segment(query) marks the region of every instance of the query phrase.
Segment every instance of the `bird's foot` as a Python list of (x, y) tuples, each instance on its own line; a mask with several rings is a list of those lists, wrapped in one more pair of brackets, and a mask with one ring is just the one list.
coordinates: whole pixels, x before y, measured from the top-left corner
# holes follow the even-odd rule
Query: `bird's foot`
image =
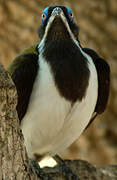
[(65, 162), (63, 159), (62, 159), (57, 155), (55, 155), (54, 158), (58, 164), (60, 168), (61, 173), (63, 174), (66, 180), (80, 180), (80, 178), (75, 174), (73, 172), (70, 168)]
[(53, 178), (48, 175), (44, 172), (42, 168), (41, 169), (39, 165), (36, 161), (32, 161), (31, 159), (31, 164), (33, 167), (35, 172), (40, 179), (45, 180), (53, 180)]

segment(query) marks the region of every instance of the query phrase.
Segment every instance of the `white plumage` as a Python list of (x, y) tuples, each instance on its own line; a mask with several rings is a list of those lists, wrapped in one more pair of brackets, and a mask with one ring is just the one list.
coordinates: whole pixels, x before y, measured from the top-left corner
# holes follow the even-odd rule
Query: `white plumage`
[(41, 54), (39, 56), (39, 63), (40, 69), (36, 78), (28, 107), (27, 112), (22, 121), (21, 127), (23, 132), (26, 146), (29, 157), (33, 159), (35, 154), (44, 155), (48, 155), (52, 156), (62, 151), (66, 148), (78, 138), (81, 134), (89, 122), (92, 116), (97, 101), (98, 85), (97, 74), (96, 69), (93, 63), (91, 58), (85, 52), (81, 51), (83, 55), (87, 58), (88, 62), (88, 66), (90, 71), (89, 84), (86, 92), (86, 96), (80, 102), (78, 101), (71, 107), (71, 103), (64, 98), (60, 96), (59, 92), (56, 87), (50, 66)]
[(51, 71), (51, 67), (50, 65), (43, 56), (43, 49), (46, 38), (48, 34), (48, 29), (50, 28), (51, 24), (55, 17), (54, 12), (49, 19), (46, 27), (44, 36), (41, 41), (39, 45), (39, 69), (33, 88), (28, 107), (27, 111), (21, 123), (21, 127), (23, 132), (26, 146), (28, 154), (30, 158), (34, 159), (34, 154), (38, 154), (43, 156), (48, 155), (52, 156), (64, 150), (76, 140), (81, 134), (88, 124), (93, 114), (96, 105), (98, 93), (98, 85), (97, 72), (94, 64), (91, 57), (82, 50), (72, 31), (71, 31), (62, 10), (60, 16), (67, 29), (72, 40), (77, 46), (80, 50), (82, 54), (88, 61), (88, 66), (90, 74), (89, 79), (89, 83), (84, 98), (80, 101), (75, 102), (72, 107), (71, 102), (62, 97), (59, 92), (55, 84), (53, 74)]

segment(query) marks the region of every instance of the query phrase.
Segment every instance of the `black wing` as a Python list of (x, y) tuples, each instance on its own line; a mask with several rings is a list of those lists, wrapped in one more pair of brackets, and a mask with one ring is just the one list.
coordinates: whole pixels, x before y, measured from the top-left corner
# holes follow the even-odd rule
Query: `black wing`
[(25, 114), (28, 106), (29, 100), (32, 90), (34, 81), (37, 74), (38, 68), (39, 68), (38, 61), (38, 55), (33, 53), (24, 53), (16, 58), (10, 66), (8, 70), (16, 86), (17, 91), (18, 95), (18, 102), (17, 107), (16, 107), (19, 119), (21, 121)]
[(106, 107), (108, 101), (110, 85), (110, 68), (106, 61), (99, 56), (94, 50), (87, 48), (82, 48), (84, 52), (91, 56), (96, 67), (96, 68), (98, 75), (98, 96), (97, 103), (95, 109), (94, 118), (93, 116), (89, 124), (92, 122), (97, 115), (98, 114), (99, 114), (103, 113)]

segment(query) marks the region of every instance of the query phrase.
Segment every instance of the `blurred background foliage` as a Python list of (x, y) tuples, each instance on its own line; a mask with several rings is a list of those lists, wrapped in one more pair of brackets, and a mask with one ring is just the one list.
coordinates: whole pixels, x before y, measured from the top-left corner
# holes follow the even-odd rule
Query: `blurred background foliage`
[(37, 30), (40, 24), (40, 18), (41, 12), (46, 6), (59, 4), (60, 5), (67, 5), (73, 10), (75, 18), (77, 23), (80, 27), (80, 31), (79, 38), (81, 42), (82, 46), (92, 48), (98, 52), (102, 57), (107, 60), (111, 68), (111, 90), (110, 97), (106, 112), (101, 116), (94, 121), (90, 126), (83, 134), (78, 141), (77, 141), (68, 149), (64, 152), (62, 154), (63, 157), (72, 159), (77, 158), (84, 159), (98, 166), (102, 166), (108, 164), (117, 164), (117, 49), (116, 51), (117, 45), (117, 0), (73, 0), (69, 1), (59, 0), (50, 0), (46, 1), (42, 0), (0, 0), (0, 61), (6, 68), (15, 57), (25, 48), (39, 41), (37, 33)]

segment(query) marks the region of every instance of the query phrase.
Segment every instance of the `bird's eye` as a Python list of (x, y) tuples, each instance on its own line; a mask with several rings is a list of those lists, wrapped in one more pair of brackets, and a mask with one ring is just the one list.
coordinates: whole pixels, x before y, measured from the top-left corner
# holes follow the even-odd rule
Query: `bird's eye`
[(41, 16), (42, 21), (44, 21), (46, 18), (46, 14), (43, 12)]
[(73, 18), (73, 13), (71, 11), (69, 14), (70, 19), (71, 18)]
[(41, 23), (43, 24), (46, 19), (47, 19), (48, 15), (48, 11), (49, 7), (45, 8), (41, 15)]
[(66, 6), (67, 10), (67, 14), (71, 21), (73, 22), (74, 21), (74, 17), (71, 9), (67, 7)]

